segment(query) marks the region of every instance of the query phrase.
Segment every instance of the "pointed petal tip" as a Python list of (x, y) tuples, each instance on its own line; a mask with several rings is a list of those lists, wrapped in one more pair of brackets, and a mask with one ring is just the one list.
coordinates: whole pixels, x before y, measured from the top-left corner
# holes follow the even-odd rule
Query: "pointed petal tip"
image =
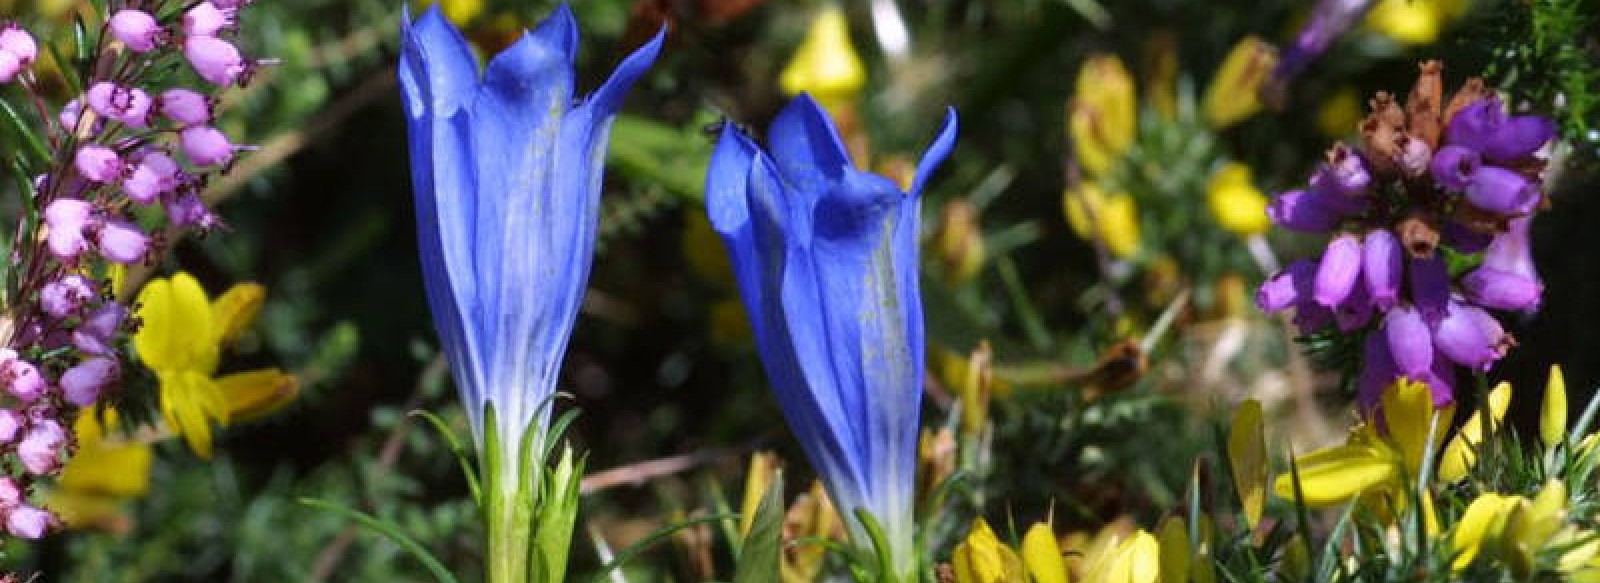
[(648, 71), (658, 57), (663, 45), (666, 31), (664, 26), (653, 38), (637, 48), (619, 63), (605, 82), (590, 97), (586, 105), (594, 108), (594, 115), (596, 120), (610, 117), (620, 106), (622, 100), (634, 83)]
[(912, 187), (908, 194), (919, 197), (932, 175), (949, 155), (954, 148), (959, 132), (959, 117), (954, 107), (947, 107), (941, 129), (924, 153), (918, 165)]
[(575, 61), (579, 38), (579, 30), (577, 21), (567, 2), (561, 2), (550, 14), (531, 31), (528, 36), (532, 36), (545, 43), (552, 45), (558, 50), (564, 53), (569, 64)]

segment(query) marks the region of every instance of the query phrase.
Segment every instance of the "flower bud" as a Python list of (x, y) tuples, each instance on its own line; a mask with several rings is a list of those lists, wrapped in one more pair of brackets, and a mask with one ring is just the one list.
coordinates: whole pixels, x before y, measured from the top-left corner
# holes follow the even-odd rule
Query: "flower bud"
[(1512, 162), (1531, 156), (1541, 148), (1556, 135), (1557, 129), (1554, 121), (1540, 116), (1515, 116), (1506, 120), (1495, 133), (1492, 140), (1485, 146), (1483, 153), (1489, 159), (1501, 162)]
[(1348, 206), (1352, 203), (1359, 203), (1364, 207), (1366, 201), (1359, 199), (1349, 199), (1313, 190), (1296, 190), (1279, 194), (1266, 206), (1265, 214), (1272, 223), (1287, 229), (1305, 232), (1327, 232), (1338, 226), (1346, 216), (1354, 213), (1347, 211), (1340, 206)]
[(8, 53), (16, 58), (19, 65), (24, 69), (32, 65), (37, 56), (38, 46), (33, 36), (13, 23), (9, 23), (0, 30), (0, 52)]
[(47, 387), (45, 382), (38, 370), (33, 364), (19, 358), (15, 351), (5, 349), (0, 351), (0, 379), (5, 382), (7, 391), (13, 396), (24, 403), (31, 403), (37, 400), (45, 391)]
[(1101, 54), (1092, 56), (1081, 66), (1077, 79), (1074, 96), (1069, 107), (1068, 122), (1073, 151), (1079, 163), (1090, 176), (1103, 176), (1118, 162), (1134, 140), (1137, 127), (1137, 102), (1133, 81), (1120, 59), (1113, 55)]
[(121, 42), (135, 53), (145, 53), (153, 50), (163, 42), (164, 31), (154, 17), (147, 12), (135, 9), (122, 9), (113, 14), (108, 23), (108, 29), (113, 38)]
[(103, 117), (117, 121), (131, 128), (142, 128), (147, 127), (153, 103), (151, 97), (142, 89), (131, 87), (122, 87), (109, 82), (99, 82), (90, 87), (85, 96), (85, 100), (91, 109)]
[(59, 450), (65, 443), (66, 435), (60, 424), (52, 419), (41, 419), (34, 421), (29, 429), (24, 434), (17, 446), (16, 454), (29, 474), (36, 475), (46, 475), (60, 468)]
[(25, 504), (20, 504), (5, 511), (5, 524), (7, 532), (20, 538), (33, 540), (41, 538), (52, 526), (55, 521), (54, 517), (50, 512)]
[(89, 203), (80, 199), (59, 198), (53, 201), (46, 207), (44, 214), (45, 222), (48, 228), (47, 245), (54, 256), (64, 261), (75, 259), (86, 248), (87, 243), (83, 236), (83, 230), (89, 221), (91, 209)]
[(235, 23), (235, 12), (231, 10), (224, 10), (211, 1), (201, 1), (185, 12), (181, 20), (181, 26), (185, 36), (200, 37), (213, 37), (222, 31), (233, 27)]
[(14, 80), (18, 74), (22, 71), (23, 67), (16, 56), (6, 51), (0, 51), (0, 83), (8, 83)]
[(152, 150), (142, 155), (122, 184), (122, 189), (129, 199), (144, 205), (152, 204), (161, 195), (171, 191), (177, 187), (181, 178), (179, 165), (166, 153)]
[(1431, 369), (1434, 350), (1432, 336), (1428, 325), (1419, 312), (1412, 306), (1398, 306), (1388, 312), (1384, 322), (1384, 333), (1394, 362), (1399, 372), (1414, 379), (1420, 379)]
[(93, 183), (104, 184), (116, 182), (121, 176), (123, 168), (122, 161), (115, 151), (107, 147), (95, 144), (88, 144), (79, 148), (74, 159), (74, 166), (82, 177)]
[(1535, 309), (1541, 300), (1543, 287), (1541, 282), (1518, 274), (1485, 266), (1481, 266), (1461, 278), (1461, 285), (1464, 295), (1474, 303), (1488, 308), (1512, 311), (1521, 311)]
[(218, 86), (226, 86), (233, 85), (249, 72), (251, 65), (247, 63), (234, 45), (226, 41), (211, 36), (192, 36), (184, 40), (184, 55), (199, 76), (208, 82)]
[(1307, 301), (1311, 297), (1316, 270), (1316, 265), (1309, 260), (1301, 259), (1295, 261), (1263, 283), (1257, 290), (1256, 301), (1258, 307), (1268, 313), (1275, 313)]
[(1253, 36), (1247, 36), (1239, 41), (1226, 56), (1207, 88), (1203, 100), (1203, 108), (1206, 119), (1211, 126), (1218, 129), (1224, 129), (1252, 116), (1260, 109), (1259, 91), (1277, 65), (1277, 51), (1271, 44)]
[(212, 123), (214, 116), (212, 100), (203, 94), (189, 89), (181, 88), (173, 88), (162, 93), (160, 97), (160, 112), (164, 115), (183, 126), (203, 125)]
[(1480, 210), (1503, 216), (1521, 216), (1533, 212), (1542, 199), (1542, 195), (1537, 186), (1517, 172), (1496, 166), (1481, 166), (1471, 175), (1465, 191), (1466, 200)]
[(1471, 176), (1482, 164), (1481, 157), (1477, 151), (1458, 145), (1450, 145), (1442, 148), (1435, 154), (1430, 164), (1430, 170), (1436, 182), (1447, 191), (1456, 192), (1464, 190), (1470, 182)]
[(1361, 243), (1354, 235), (1342, 234), (1332, 239), (1328, 244), (1319, 264), (1315, 280), (1314, 300), (1323, 307), (1334, 308), (1346, 300), (1350, 295), (1361, 272)]
[(60, 386), (67, 401), (80, 407), (89, 407), (98, 400), (102, 390), (118, 376), (119, 368), (116, 361), (105, 357), (95, 357), (86, 360), (70, 368), (63, 373), (59, 381)]
[(136, 225), (129, 221), (121, 219), (112, 219), (106, 221), (97, 232), (96, 243), (99, 251), (107, 260), (126, 265), (136, 263), (144, 259), (149, 245), (149, 237)]
[(1406, 101), (1405, 106), (1409, 132), (1414, 136), (1425, 141), (1431, 148), (1438, 148), (1443, 127), (1443, 106), (1442, 62), (1435, 60), (1430, 60), (1419, 64), (1420, 73)]
[(1435, 343), (1440, 352), (1458, 364), (1477, 371), (1486, 372), (1514, 344), (1514, 340), (1506, 333), (1494, 317), (1481, 309), (1463, 302), (1451, 299), (1446, 314), (1434, 327)]
[(1212, 215), (1225, 230), (1244, 237), (1265, 233), (1273, 223), (1267, 209), (1268, 203), (1266, 197), (1254, 186), (1249, 166), (1237, 163), (1225, 164), (1208, 183), (1208, 202)]
[(1386, 229), (1375, 229), (1367, 233), (1363, 240), (1363, 279), (1372, 304), (1379, 310), (1388, 310), (1396, 305), (1404, 269), (1403, 256), (1399, 242), (1392, 232)]
[(78, 312), (86, 302), (94, 298), (95, 292), (93, 285), (83, 276), (76, 274), (71, 274), (45, 284), (40, 291), (40, 305), (46, 313), (56, 318), (63, 318)]
[(202, 167), (226, 165), (232, 158), (235, 148), (224, 133), (212, 126), (192, 126), (180, 131), (180, 144), (185, 154), (194, 165)]
[[(15, 441), (26, 420), (22, 414), (12, 409), (0, 409), (0, 444), (10, 444)], [(4, 486), (9, 477), (0, 477), (0, 508), (16, 501), (7, 497)], [(10, 485), (15, 486), (14, 482)]]

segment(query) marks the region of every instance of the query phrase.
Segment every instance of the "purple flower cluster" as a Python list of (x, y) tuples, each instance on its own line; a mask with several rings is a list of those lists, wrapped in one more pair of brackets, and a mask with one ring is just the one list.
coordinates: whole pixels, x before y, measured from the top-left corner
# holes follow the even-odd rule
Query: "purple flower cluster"
[[(13, 24), (0, 29), (0, 82), (19, 81), (38, 103), (54, 158), (34, 181), (33, 213), (23, 213), (13, 246), (9, 318), (0, 329), (0, 430), (0, 521), (11, 535), (36, 539), (59, 525), (54, 515), (28, 503), (35, 480), (56, 474), (73, 449), (70, 422), (77, 410), (94, 405), (120, 378), (120, 343), (131, 329), (127, 311), (104, 278), (110, 264), (132, 265), (151, 257), (160, 240), (134, 217), (140, 207), (157, 207), (171, 227), (209, 230), (219, 224), (199, 196), (209, 177), (226, 169), (239, 149), (213, 124), (217, 92), (245, 82), (261, 62), (244, 59), (232, 40), (238, 13), (249, 0), (206, 0), (197, 3), (157, 0), (131, 4), (108, 16), (83, 93), (53, 114), (48, 113), (29, 68), (39, 52), (33, 37)], [(185, 61), (203, 83), (185, 86), (153, 81), (156, 73)]]
[(1321, 258), (1297, 260), (1258, 289), (1257, 304), (1268, 313), (1295, 308), (1294, 322), (1305, 335), (1333, 328), (1344, 333), (1366, 333), (1359, 385), (1359, 401), (1370, 411), (1383, 389), (1401, 377), (1428, 383), (1438, 406), (1451, 402), (1458, 367), (1485, 372), (1516, 343), (1490, 311), (1528, 312), (1537, 309), (1543, 289), (1529, 252), (1529, 224), (1545, 201), (1539, 176), (1545, 164), (1537, 155), (1557, 132), (1554, 123), (1540, 116), (1509, 116), (1503, 103), (1477, 79), (1468, 80), (1447, 102), (1443, 97), (1440, 63), (1428, 61), (1404, 106), (1382, 91), (1371, 100), (1371, 113), (1361, 122), (1362, 148), (1335, 146), (1305, 188), (1280, 194), (1269, 204), (1268, 215), (1277, 226), (1296, 231), (1332, 234)]

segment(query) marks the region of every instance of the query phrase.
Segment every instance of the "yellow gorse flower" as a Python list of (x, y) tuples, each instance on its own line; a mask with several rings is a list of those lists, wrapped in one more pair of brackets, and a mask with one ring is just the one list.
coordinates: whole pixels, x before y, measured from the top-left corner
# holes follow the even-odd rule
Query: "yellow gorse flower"
[[(1469, 470), (1476, 463), (1478, 446), (1483, 440), (1485, 432), (1485, 424), (1480, 417), (1480, 412), (1474, 412), (1447, 445), (1439, 462), (1438, 477), (1445, 482), (1454, 482), (1466, 477)], [(1487, 406), (1491, 416), (1490, 427), (1498, 427), (1509, 405), (1511, 394), (1511, 385), (1503, 382), (1490, 392), (1487, 398)]]
[(779, 83), (783, 92), (789, 95), (808, 93), (830, 110), (854, 99), (866, 83), (865, 69), (850, 40), (848, 24), (843, 11), (838, 6), (829, 4), (814, 17), (800, 46), (780, 74)]
[(122, 522), (121, 501), (141, 496), (148, 491), (153, 452), (148, 444), (124, 439), (120, 436), (108, 435), (109, 429), (117, 425), (118, 412), (108, 407), (98, 419), (94, 411), (85, 410), (78, 416), (73, 428), (78, 447), (77, 453), (63, 467), (58, 483), (46, 496), (45, 506), (58, 513), (68, 528), (99, 528), (117, 530)]
[(1156, 583), (1161, 577), (1161, 546), (1156, 537), (1141, 529), (1137, 531), (1108, 551), (1089, 560), (1084, 579), (1085, 583)]
[(1099, 54), (1090, 57), (1080, 68), (1076, 81), (1075, 93), (1068, 110), (1068, 130), (1075, 155), (1080, 165), (1090, 176), (1098, 178), (1106, 175), (1122, 157), (1134, 141), (1137, 125), (1137, 104), (1134, 82), (1120, 59), (1113, 55)]
[(1402, 44), (1413, 45), (1429, 44), (1436, 40), (1440, 32), (1448, 23), (1461, 15), (1467, 7), (1466, 0), (1379, 0), (1368, 13), (1366, 24), (1369, 28)]
[(1069, 583), (1066, 564), (1058, 541), (1051, 526), (1046, 523), (1034, 523), (1024, 535), (1022, 546), (1022, 556), (1024, 565), (1034, 583)]
[(1272, 226), (1266, 212), (1268, 198), (1254, 186), (1251, 168), (1241, 163), (1228, 163), (1218, 170), (1208, 183), (1208, 202), (1211, 213), (1222, 228), (1243, 238), (1264, 233)]
[(1565, 441), (1567, 433), (1567, 396), (1563, 373), (1559, 365), (1553, 365), (1550, 371), (1541, 408), (1540, 423), (1540, 439), (1547, 449), (1554, 448)]
[(984, 519), (978, 518), (973, 522), (966, 538), (952, 551), (952, 565), (957, 583), (1027, 583), (1026, 569), (1020, 556), (1006, 544), (999, 540)]
[(1536, 553), (1552, 543), (1568, 548), (1560, 560), (1566, 571), (1581, 570), (1593, 556), (1594, 549), (1572, 544), (1580, 539), (1575, 529), (1562, 530), (1566, 526), (1568, 491), (1563, 481), (1552, 480), (1544, 485), (1532, 500), (1519, 496), (1488, 492), (1481, 494), (1469, 504), (1452, 534), (1451, 543), (1456, 555), (1451, 567), (1459, 573), (1481, 556), (1488, 555), (1503, 562), (1519, 573), (1525, 575), (1532, 572)]
[(1126, 194), (1107, 196), (1093, 182), (1084, 182), (1063, 194), (1063, 208), (1069, 225), (1078, 236), (1088, 240), (1099, 240), (1111, 255), (1120, 259), (1130, 259), (1138, 253), (1141, 241), (1141, 232), (1137, 208), (1132, 197)]
[[(1381, 411), (1388, 434), (1380, 434), (1372, 424), (1364, 424), (1353, 430), (1346, 444), (1312, 452), (1296, 459), (1300, 483), (1306, 506), (1323, 507), (1341, 504), (1364, 494), (1395, 494), (1389, 498), (1399, 504), (1410, 498), (1406, 488), (1414, 484), (1422, 463), (1429, 438), (1429, 429), (1434, 413), (1431, 392), (1426, 384), (1402, 379), (1386, 390), (1381, 399)], [(1294, 473), (1285, 473), (1274, 481), (1274, 491), (1281, 499), (1295, 500)], [(1440, 422), (1432, 441), (1437, 445), (1444, 438), (1452, 408), (1438, 410)]]
[(1238, 406), (1233, 416), (1227, 444), (1227, 448), (1233, 480), (1248, 527), (1253, 530), (1257, 527), (1265, 506), (1266, 496), (1265, 489), (1269, 477), (1263, 425), (1263, 414), (1260, 402), (1250, 398)]
[(158, 377), (161, 410), (168, 430), (185, 438), (194, 453), (208, 459), (212, 450), (211, 424), (225, 426), (231, 422), (251, 418), (273, 411), (293, 398), (298, 389), (295, 378), (276, 369), (264, 369), (215, 377), (222, 348), (250, 325), (259, 310), (266, 289), (255, 283), (237, 284), (212, 303), (199, 283), (190, 274), (180, 272), (171, 278), (151, 280), (140, 293), (138, 315), (143, 324), (132, 340), (138, 357)]
[(481, 16), (486, 7), (486, 0), (423, 0), (422, 4), (423, 8), (436, 4), (447, 19), (460, 26), (466, 26)]
[(1207, 121), (1213, 128), (1224, 129), (1248, 118), (1258, 112), (1261, 106), (1259, 91), (1277, 64), (1277, 51), (1272, 45), (1253, 36), (1247, 36), (1239, 41), (1227, 55), (1205, 91), (1202, 108)]

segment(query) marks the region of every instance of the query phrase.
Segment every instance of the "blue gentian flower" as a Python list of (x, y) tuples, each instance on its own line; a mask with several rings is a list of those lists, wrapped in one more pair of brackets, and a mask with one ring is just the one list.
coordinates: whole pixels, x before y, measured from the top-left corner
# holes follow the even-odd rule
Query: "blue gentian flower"
[(726, 244), (763, 363), (785, 416), (836, 505), (847, 517), (855, 545), (869, 548), (869, 533), (854, 513), (865, 510), (882, 526), (886, 548), (871, 549), (891, 556), (889, 579), (915, 580), (913, 505), (919, 417), (924, 371), (924, 329), (918, 281), (918, 237), (921, 188), (954, 146), (957, 124), (953, 109), (920, 163), (909, 192), (887, 178), (855, 169), (831, 121), (813, 98), (802, 94), (777, 115), (770, 127), (768, 152), (727, 123), (712, 156), (705, 189), (709, 220)]
[(579, 36), (573, 15), (563, 3), (547, 20), (490, 61), (483, 72), (461, 33), (434, 7), (404, 27), (399, 73), (407, 116), (420, 252), (430, 309), (477, 439), (481, 442), (484, 407), (493, 403), (498, 420), (500, 443), (515, 447), (530, 424), (542, 428), (592, 264), (603, 165), (611, 120), (629, 88), (656, 58), (663, 38), (660, 34), (626, 58), (595, 93), (574, 102), (574, 59)]

